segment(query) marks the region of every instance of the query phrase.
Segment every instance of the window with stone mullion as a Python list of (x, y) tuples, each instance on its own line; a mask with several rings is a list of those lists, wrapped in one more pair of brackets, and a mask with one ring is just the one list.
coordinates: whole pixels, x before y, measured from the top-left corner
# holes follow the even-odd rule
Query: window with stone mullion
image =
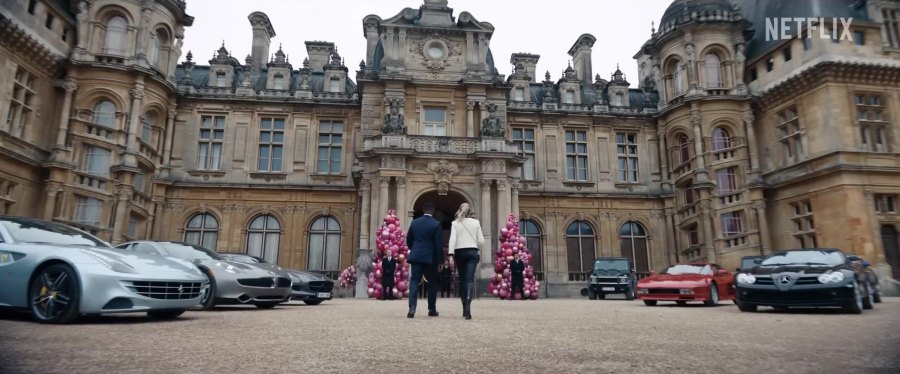
[(201, 170), (221, 170), (224, 140), (225, 122), (225, 116), (202, 116), (201, 119), (200, 133), (198, 149), (198, 164), (197, 168)]
[(862, 150), (877, 152), (883, 152), (888, 151), (886, 128), (887, 122), (885, 115), (885, 107), (881, 97), (877, 95), (867, 95), (859, 94), (854, 96), (854, 100), (856, 107), (856, 118), (858, 122), (860, 131), (860, 144)]
[(275, 172), (282, 172), (285, 119), (281, 118), (262, 118), (260, 128), (260, 134), (258, 152), (258, 171)]
[(587, 170), (587, 165), (588, 161), (587, 152), (587, 135), (586, 131), (572, 130), (566, 131), (566, 160), (567, 180), (574, 181), (588, 181)]
[(322, 120), (319, 126), (318, 153), (317, 162), (317, 173), (322, 174), (340, 174), (342, 169), (342, 153), (343, 133), (344, 125), (342, 121)]
[(512, 140), (525, 159), (525, 163), (520, 170), (520, 177), (524, 180), (535, 180), (535, 130), (527, 128), (512, 128)]
[(25, 134), (25, 130), (31, 118), (36, 97), (33, 85), (34, 77), (27, 71), (20, 67), (16, 70), (6, 122), (6, 126), (12, 135), (21, 137)]
[(638, 134), (630, 133), (618, 133), (616, 136), (618, 164), (618, 181), (625, 183), (638, 183), (638, 154), (636, 138)]

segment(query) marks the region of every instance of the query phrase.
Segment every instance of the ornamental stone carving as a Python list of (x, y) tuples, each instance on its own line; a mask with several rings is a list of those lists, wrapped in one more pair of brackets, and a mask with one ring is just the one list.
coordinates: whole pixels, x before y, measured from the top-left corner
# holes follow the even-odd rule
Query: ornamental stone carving
[(404, 122), (404, 117), (400, 110), (403, 106), (403, 99), (401, 98), (391, 97), (393, 98), (385, 98), (385, 103), (390, 106), (389, 113), (384, 115), (384, 125), (381, 132), (385, 135), (407, 135), (407, 128)]
[(423, 65), (433, 74), (439, 73), (445, 69), (450, 65), (450, 58), (461, 54), (460, 44), (449, 40), (443, 32), (435, 32), (425, 36), (419, 41), (410, 45), (410, 51), (423, 57)]
[(460, 170), (457, 164), (449, 162), (446, 159), (434, 162), (430, 162), (426, 171), (433, 174), (434, 178), (434, 183), (436, 183), (438, 188), (438, 195), (447, 195), (450, 185), (452, 182), (453, 175), (458, 174)]
[(381, 168), (388, 169), (406, 169), (406, 158), (403, 156), (385, 156), (381, 158)]
[(481, 137), (496, 137), (498, 138), (505, 137), (505, 126), (503, 126), (501, 119), (496, 117), (497, 104), (489, 103), (486, 108), (488, 112), (488, 118), (482, 119), (481, 132)]
[(482, 162), (482, 169), (481, 167), (483, 173), (506, 173), (506, 165), (505, 161), (501, 160), (486, 160)]

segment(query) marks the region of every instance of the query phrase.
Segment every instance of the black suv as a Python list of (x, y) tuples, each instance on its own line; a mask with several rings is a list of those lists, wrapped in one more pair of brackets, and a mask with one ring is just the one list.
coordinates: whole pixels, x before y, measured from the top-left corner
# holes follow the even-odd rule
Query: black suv
[(636, 279), (632, 262), (629, 258), (621, 257), (601, 257), (595, 259), (593, 269), (589, 279), (589, 283), (587, 288), (589, 299), (593, 300), (600, 299), (604, 299), (606, 294), (624, 293), (626, 300), (634, 300)]

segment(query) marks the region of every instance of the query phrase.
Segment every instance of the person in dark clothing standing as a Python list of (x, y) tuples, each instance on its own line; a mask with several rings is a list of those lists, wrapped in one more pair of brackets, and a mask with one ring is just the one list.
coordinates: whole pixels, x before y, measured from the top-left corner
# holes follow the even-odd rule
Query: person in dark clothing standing
[(521, 292), (522, 296), (522, 301), (526, 299), (524, 292), (524, 278), (525, 264), (521, 259), (518, 253), (516, 253), (513, 260), (510, 264), (511, 278), (511, 286), (510, 299), (514, 299), (514, 296), (517, 289)]
[(434, 206), (431, 202), (426, 202), (423, 206), (424, 215), (414, 220), (410, 225), (406, 241), (409, 252), (407, 259), (410, 266), (409, 308), (407, 318), (414, 318), (417, 305), (417, 299), (419, 283), (424, 281), (428, 302), (428, 317), (437, 317), (439, 314), (436, 308), (437, 288), (437, 271), (444, 261), (443, 246), (443, 232), (440, 222), (433, 218)]
[(395, 280), (396, 260), (392, 256), (392, 252), (388, 251), (382, 261), (382, 277), (381, 282), (383, 290), (383, 300), (393, 300), (394, 296), (393, 289), (395, 285)]
[(441, 297), (451, 297), (452, 271), (449, 266), (448, 267), (446, 263), (439, 275), (440, 280), (441, 292), (440, 290)]

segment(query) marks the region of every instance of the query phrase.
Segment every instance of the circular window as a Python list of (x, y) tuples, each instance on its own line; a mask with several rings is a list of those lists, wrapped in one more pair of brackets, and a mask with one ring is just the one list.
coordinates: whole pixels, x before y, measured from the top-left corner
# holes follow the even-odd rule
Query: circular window
[(444, 57), (444, 47), (439, 43), (435, 42), (428, 45), (427, 54), (429, 58), (434, 59), (439, 59)]

